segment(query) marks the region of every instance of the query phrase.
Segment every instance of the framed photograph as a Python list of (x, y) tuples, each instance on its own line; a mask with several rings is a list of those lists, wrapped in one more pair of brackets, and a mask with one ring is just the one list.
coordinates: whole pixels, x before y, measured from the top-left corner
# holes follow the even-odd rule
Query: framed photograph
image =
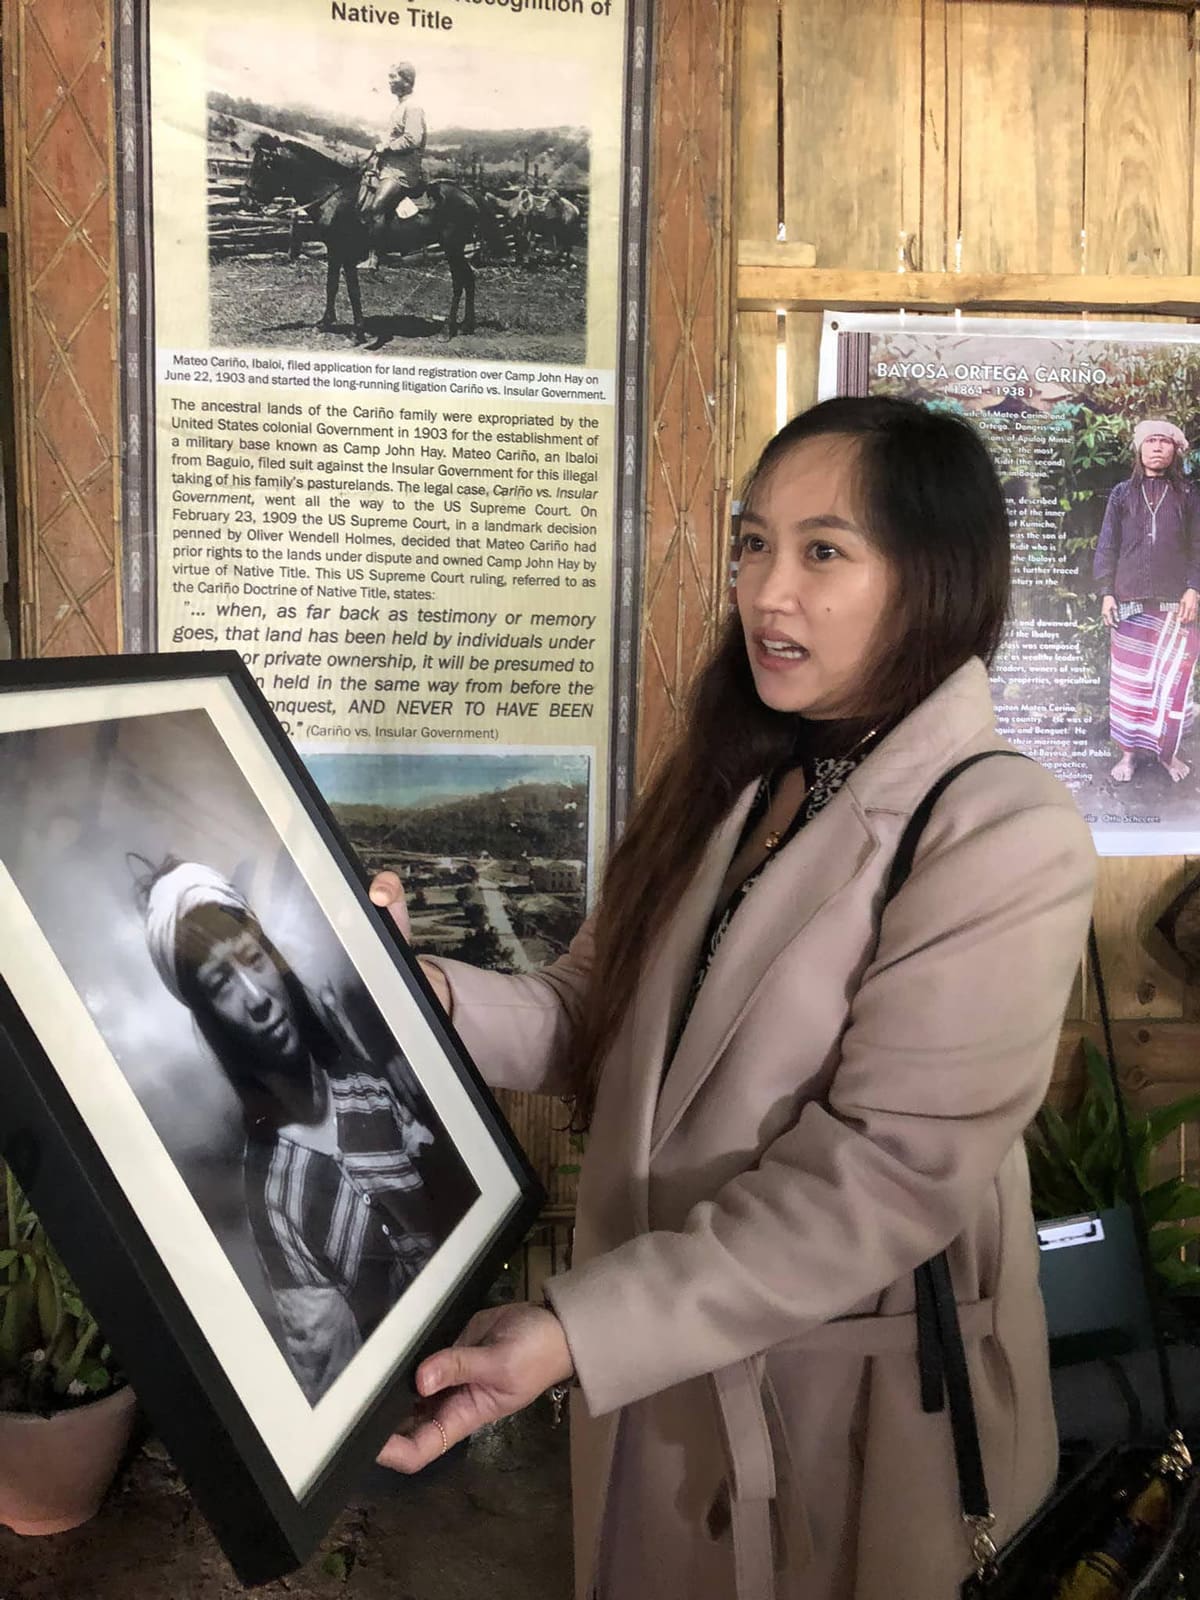
[(296, 1567), (311, 1552), (387, 1436), (408, 1414), (418, 1360), (456, 1335), (541, 1207), (540, 1186), (390, 918), (369, 903), (363, 872), (241, 658), (226, 652), (12, 663), (0, 668), (0, 1154), (22, 1182), (242, 1582), (264, 1582)]

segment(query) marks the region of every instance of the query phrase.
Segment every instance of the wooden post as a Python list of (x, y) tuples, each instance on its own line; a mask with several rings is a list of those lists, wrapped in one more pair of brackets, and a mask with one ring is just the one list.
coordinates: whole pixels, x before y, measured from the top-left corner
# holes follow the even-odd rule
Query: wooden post
[(655, 105), (649, 228), (647, 515), (645, 528), (638, 771), (644, 781), (675, 733), (683, 695), (698, 657), (713, 636), (724, 603), (730, 500), (732, 277), (732, 203), (734, 34), (739, 9), (733, 0), (658, 0), (656, 7)]

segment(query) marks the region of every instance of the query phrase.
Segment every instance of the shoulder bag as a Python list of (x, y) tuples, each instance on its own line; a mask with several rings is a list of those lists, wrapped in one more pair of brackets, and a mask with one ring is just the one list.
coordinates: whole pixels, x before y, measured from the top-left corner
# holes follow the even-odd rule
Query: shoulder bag
[[(923, 1410), (936, 1413), (948, 1406), (963, 1520), (975, 1568), (961, 1588), (962, 1600), (1200, 1600), (1200, 1483), (1184, 1440), (1158, 1308), (1148, 1232), (1135, 1173), (1094, 924), (1089, 929), (1088, 954), (1101, 1017), (1106, 1060), (1113, 1087), (1127, 1184), (1152, 1322), (1166, 1436), (1155, 1447), (1132, 1444), (1063, 1453), (1057, 1485), (1047, 1503), (999, 1550), (992, 1539), (995, 1518), (988, 1497), (965, 1350), (945, 1251), (925, 1263), (915, 1272), (919, 1380)], [(940, 795), (957, 776), (980, 761), (995, 756), (1020, 756), (1016, 751), (984, 751), (966, 759), (943, 774), (916, 809), (899, 844), (884, 894), (885, 906), (908, 879), (922, 832)]]

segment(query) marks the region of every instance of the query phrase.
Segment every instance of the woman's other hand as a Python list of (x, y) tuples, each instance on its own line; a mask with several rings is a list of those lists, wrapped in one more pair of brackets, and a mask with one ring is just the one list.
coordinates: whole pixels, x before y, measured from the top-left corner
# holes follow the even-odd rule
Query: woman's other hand
[(1112, 628), (1118, 626), (1117, 601), (1113, 595), (1105, 595), (1102, 600), (1101, 613), (1101, 619), (1105, 626)]
[(1200, 606), (1200, 592), (1192, 588), (1188, 588), (1182, 595), (1178, 608), (1178, 620), (1183, 625), (1195, 624)]
[[(387, 910), (406, 941), (412, 943), (411, 923), (401, 879), (394, 871), (382, 871), (374, 876), (369, 886), (369, 896), (373, 904)], [(434, 964), (419, 958), (419, 965), (447, 1015), (451, 1015), (452, 1001), (448, 982), (441, 969)]]
[(487, 1309), (475, 1315), (453, 1347), (436, 1353), (421, 1364), (416, 1375), (417, 1390), (424, 1400), (403, 1432), (393, 1435), (378, 1456), (380, 1464), (404, 1473), (415, 1473), (483, 1425), (519, 1411), (552, 1386), (570, 1379), (574, 1369), (563, 1328), (551, 1310), (523, 1302)]

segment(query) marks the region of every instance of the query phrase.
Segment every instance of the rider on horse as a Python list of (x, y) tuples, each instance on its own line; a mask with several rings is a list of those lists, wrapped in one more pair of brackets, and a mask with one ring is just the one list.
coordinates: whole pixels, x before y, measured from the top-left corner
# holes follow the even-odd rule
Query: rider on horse
[(365, 170), (360, 196), (360, 207), (368, 228), (371, 250), (369, 264), (375, 267), (389, 227), (402, 201), (413, 201), (425, 192), (422, 156), (426, 145), (426, 119), (423, 111), (411, 98), (415, 80), (415, 67), (407, 62), (398, 62), (389, 72), (389, 86), (398, 103), (394, 117), (375, 147)]

